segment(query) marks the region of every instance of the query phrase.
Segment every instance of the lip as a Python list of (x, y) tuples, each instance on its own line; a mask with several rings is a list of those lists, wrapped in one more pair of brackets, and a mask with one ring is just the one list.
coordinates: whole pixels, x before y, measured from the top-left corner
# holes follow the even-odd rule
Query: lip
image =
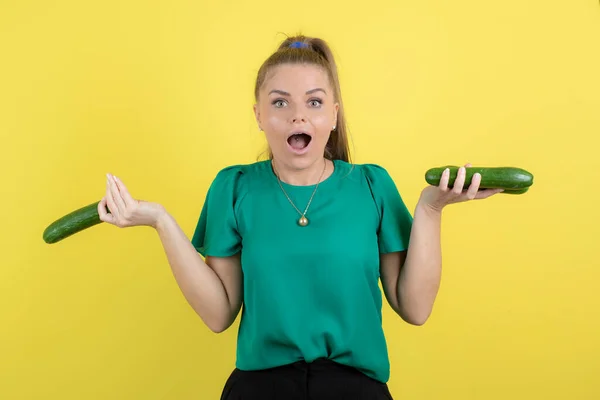
[[(302, 155), (309, 151), (310, 148), (314, 140), (314, 136), (306, 131), (298, 130), (295, 131), (290, 133), (286, 138), (286, 143), (289, 150), (293, 153), (297, 155)], [(291, 146), (288, 141), (288, 140), (291, 136), (295, 134), (300, 134), (298, 133), (302, 133), (307, 135), (311, 137), (311, 139), (308, 144), (307, 146), (302, 149), (296, 149)]]

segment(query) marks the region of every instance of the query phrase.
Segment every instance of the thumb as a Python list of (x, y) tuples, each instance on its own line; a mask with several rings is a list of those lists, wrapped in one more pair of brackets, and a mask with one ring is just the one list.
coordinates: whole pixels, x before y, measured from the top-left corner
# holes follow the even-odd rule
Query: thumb
[(114, 216), (108, 211), (107, 206), (106, 197), (104, 196), (99, 202), (97, 208), (99, 217), (101, 221), (110, 223), (114, 223)]

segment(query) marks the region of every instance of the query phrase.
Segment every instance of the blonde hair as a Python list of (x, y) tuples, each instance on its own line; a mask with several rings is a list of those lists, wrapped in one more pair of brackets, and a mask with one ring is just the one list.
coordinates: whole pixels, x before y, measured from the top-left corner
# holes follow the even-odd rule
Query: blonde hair
[[(322, 67), (328, 75), (331, 84), (334, 89), (334, 99), (339, 105), (336, 127), (332, 132), (325, 148), (325, 157), (331, 160), (336, 159), (351, 162), (348, 139), (348, 132), (342, 100), (337, 67), (331, 49), (323, 39), (297, 35), (285, 39), (274, 53), (264, 61), (258, 72), (255, 87), (255, 98), (258, 102), (260, 89), (270, 71), (275, 67), (282, 64), (310, 64)], [(274, 156), (269, 148), (269, 160)]]

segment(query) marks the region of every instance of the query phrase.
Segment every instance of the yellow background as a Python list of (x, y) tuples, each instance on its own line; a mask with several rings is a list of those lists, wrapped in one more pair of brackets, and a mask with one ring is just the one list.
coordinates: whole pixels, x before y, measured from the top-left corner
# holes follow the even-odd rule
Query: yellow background
[(265, 145), (252, 114), (253, 81), (258, 66), (287, 34), (302, 32), (329, 40), (337, 57), (357, 162), (376, 162), (389, 169), (411, 210), (424, 184), (424, 170), (444, 164), (505, 165), (524, 167), (535, 174), (535, 186), (524, 196), (499, 195), (489, 200), (450, 206), (443, 216), (444, 273), (441, 291), (431, 320), (423, 327), (412, 327), (400, 321), (385, 304), (385, 323), (392, 365), (391, 390), (396, 399), (600, 399), (599, 224), (600, 45), (600, 4), (596, 0), (418, 1), (321, 2), (241, 1), (19, 1), (0, 2), (0, 107), (2, 215), (0, 285), (0, 399), (216, 399), (233, 366), (237, 325), (219, 336), (210, 332), (185, 302), (171, 274), (157, 237), (151, 229), (98, 226), (52, 246), (42, 243), (42, 231), (53, 219), (103, 196), (106, 171), (121, 176), (135, 196), (163, 203), (191, 236), (210, 180), (225, 165), (254, 161)]

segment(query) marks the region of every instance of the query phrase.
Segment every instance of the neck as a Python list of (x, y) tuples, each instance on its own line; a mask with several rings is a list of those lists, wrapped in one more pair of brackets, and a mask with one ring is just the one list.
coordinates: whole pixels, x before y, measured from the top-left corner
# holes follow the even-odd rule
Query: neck
[(303, 169), (295, 169), (285, 165), (275, 159), (272, 160), (272, 164), (276, 174), (281, 181), (291, 185), (302, 186), (314, 185), (327, 178), (331, 172), (330, 162), (324, 158), (317, 161), (308, 167)]

